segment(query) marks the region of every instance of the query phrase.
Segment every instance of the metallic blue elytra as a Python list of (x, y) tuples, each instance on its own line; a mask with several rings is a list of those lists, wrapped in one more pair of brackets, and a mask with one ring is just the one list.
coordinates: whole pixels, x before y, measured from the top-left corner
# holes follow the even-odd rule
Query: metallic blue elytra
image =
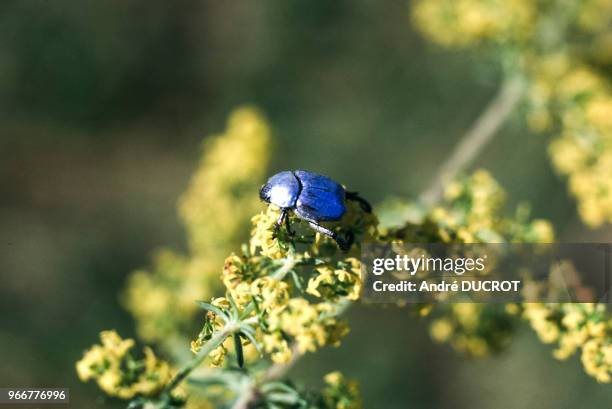
[(347, 192), (340, 184), (328, 177), (305, 170), (297, 170), (295, 171), (283, 171), (272, 176), (262, 187), (260, 191), (260, 199), (280, 207), (282, 211), (276, 225), (276, 230), (285, 222), (288, 232), (292, 234), (288, 221), (287, 213), (293, 211), (296, 216), (308, 222), (313, 229), (334, 239), (342, 250), (348, 250), (353, 242), (353, 234), (349, 231), (346, 238), (339, 237), (337, 233), (319, 224), (319, 222), (340, 220), (346, 211), (345, 199), (358, 201), (364, 211), (370, 212), (371, 208), (368, 202), (358, 196), (356, 192)]
[(320, 221), (335, 221), (340, 220), (346, 211), (345, 200), (345, 190), (340, 184), (325, 176), (302, 170), (297, 170), (294, 173), (302, 187), (296, 203), (296, 212), (302, 219)]

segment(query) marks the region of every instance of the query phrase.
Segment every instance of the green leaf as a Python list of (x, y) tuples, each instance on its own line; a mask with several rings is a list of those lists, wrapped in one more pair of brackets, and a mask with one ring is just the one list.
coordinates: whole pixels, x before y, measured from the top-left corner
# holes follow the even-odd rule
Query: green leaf
[(277, 382), (271, 382), (264, 384), (261, 388), (261, 390), (264, 394), (271, 393), (275, 390), (278, 390), (283, 391), (287, 393), (298, 393), (292, 387), (282, 382), (275, 381)]
[(277, 392), (273, 392), (265, 396), (269, 402), (280, 403), (288, 405), (293, 405), (298, 403), (299, 397), (296, 392), (290, 393)]
[(244, 331), (244, 330), (240, 333), (243, 335), (247, 338), (248, 338), (251, 343), (253, 344), (256, 349), (260, 354), (261, 355), (262, 353), (260, 345), (257, 343), (254, 337), (249, 331)]
[(210, 311), (214, 313), (222, 318), (226, 321), (229, 321), (229, 316), (219, 308), (211, 304), (207, 303), (203, 301), (196, 301), (196, 304), (201, 308), (205, 310)]
[(242, 344), (239, 332), (233, 335), (234, 339), (234, 342), (236, 354), (238, 365), (242, 369), (244, 365), (244, 358)]
[(258, 305), (255, 302), (255, 298), (253, 297), (252, 299), (253, 303), (250, 303), (243, 311), (240, 315), (239, 319), (242, 320), (246, 319), (251, 313), (255, 308), (256, 312), (257, 310)]
[(227, 384), (227, 380), (222, 377), (207, 376), (205, 377), (191, 377), (187, 379), (187, 383), (198, 386), (203, 387), (207, 387), (225, 385)]
[(301, 278), (298, 276), (296, 272), (292, 270), (290, 273), (294, 283), (296, 287), (299, 291), (300, 293), (304, 293), (303, 287), (301, 282)]
[(232, 296), (228, 293), (227, 298), (230, 304), (231, 310), (230, 312), (232, 320), (237, 321), (238, 321), (239, 317), (238, 313), (239, 309), (235, 301)]

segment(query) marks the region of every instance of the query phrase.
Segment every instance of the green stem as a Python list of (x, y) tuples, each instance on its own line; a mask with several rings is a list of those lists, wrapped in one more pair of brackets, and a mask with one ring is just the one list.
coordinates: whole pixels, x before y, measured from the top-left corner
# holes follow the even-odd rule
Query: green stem
[(271, 277), (277, 280), (283, 280), (286, 275), (295, 267), (297, 263), (297, 259), (296, 259), (294, 254), (294, 250), (289, 250), (286, 258), (283, 264)]
[(184, 366), (179, 371), (172, 380), (165, 388), (165, 392), (169, 393), (181, 383), (195, 368), (199, 366), (208, 355), (216, 348), (223, 343), (226, 338), (236, 332), (237, 332), (240, 327), (234, 324), (227, 324), (223, 329), (215, 333), (198, 352), (196, 356)]

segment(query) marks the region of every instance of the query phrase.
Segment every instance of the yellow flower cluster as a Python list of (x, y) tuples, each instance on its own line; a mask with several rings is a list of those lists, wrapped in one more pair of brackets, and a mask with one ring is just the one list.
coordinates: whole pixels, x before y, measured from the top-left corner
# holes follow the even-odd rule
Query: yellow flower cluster
[(612, 21), (612, 3), (608, 0), (582, 0), (578, 12), (578, 25), (585, 31), (591, 33), (604, 34), (610, 31), (610, 24)]
[(448, 342), (456, 350), (472, 357), (481, 357), (503, 349), (510, 343), (514, 322), (512, 315), (508, 313), (503, 305), (491, 305), (471, 303), (458, 303), (447, 306), (449, 310), (444, 312), (442, 316), (432, 321), (430, 328), (430, 335), (437, 342)]
[(320, 347), (327, 345), (339, 346), (340, 341), (349, 331), (348, 326), (343, 322), (335, 318), (335, 306), (325, 302), (313, 304), (302, 298), (291, 298), (283, 308), (273, 310), (268, 318), (268, 331), (272, 336), (264, 337), (263, 341), (266, 351), (273, 353), (272, 357), (275, 362), (287, 362), (291, 355), (287, 344), (284, 340), (283, 334), (292, 337), (295, 341), (299, 353), (314, 352)]
[(257, 265), (251, 265), (247, 256), (239, 256), (233, 253), (225, 260), (221, 278), (226, 288), (233, 291), (244, 282), (249, 283), (253, 281), (258, 276), (258, 272), (255, 270)]
[(499, 221), (498, 211), (504, 200), (505, 193), (487, 171), (479, 170), (470, 176), (452, 183), (445, 189), (445, 203), (452, 205), (435, 207), (431, 212), (431, 219), (438, 227), (438, 231), (443, 242), (498, 242), (502, 240), (494, 231)]
[(361, 395), (357, 382), (345, 378), (340, 372), (336, 371), (325, 375), (324, 380), (326, 385), (322, 393), (326, 408), (333, 409), (360, 409), (363, 407)]
[(290, 289), (289, 284), (284, 281), (266, 275), (260, 270), (261, 276), (250, 276), (246, 274), (236, 274), (236, 269), (239, 266), (252, 266), (253, 269), (258, 267), (252, 263), (255, 260), (245, 260), (235, 255), (231, 255), (226, 261), (223, 276), (223, 282), (225, 283), (228, 295), (234, 299), (239, 306), (244, 306), (253, 300), (257, 305), (259, 310), (267, 312), (285, 305), (288, 301), (290, 297)]
[[(588, 56), (598, 60), (596, 51), (603, 52), (604, 56), (610, 57), (610, 51), (601, 47), (610, 41), (612, 14), (612, 4), (607, 0), (571, 0), (560, 2), (517, 0), (418, 0), (412, 3), (412, 22), (429, 40), (447, 47), (457, 47), (484, 44), (494, 44), (500, 49), (529, 55), (564, 48), (568, 45), (584, 48), (581, 52), (593, 51), (593, 55)], [(591, 50), (587, 49), (589, 43), (583, 42), (588, 36), (596, 46)]]
[(443, 203), (424, 214), (416, 215), (413, 221), (405, 226), (401, 231), (393, 233), (398, 239), (413, 243), (487, 243), (516, 242), (530, 242), (551, 243), (554, 239), (554, 232), (551, 224), (547, 221), (540, 219), (529, 219), (528, 209), (524, 206), (519, 207), (514, 218), (502, 217), (500, 213), (505, 201), (505, 193), (503, 189), (486, 170), (477, 170), (472, 175), (461, 178), (449, 184), (446, 190)]
[(586, 372), (598, 381), (607, 383), (612, 381), (612, 322), (603, 305), (588, 303), (577, 304), (563, 303), (556, 304), (527, 303), (523, 305), (523, 315), (528, 321), (543, 343), (557, 343), (557, 347), (552, 353), (557, 359), (564, 360), (575, 354), (578, 349), (582, 351), (581, 360)]
[(593, 377), (598, 381), (602, 383), (609, 383), (612, 379), (611, 375), (612, 371), (612, 343), (609, 337), (606, 338), (599, 337), (587, 340), (582, 347), (581, 361), (584, 366), (586, 373)]
[(85, 353), (83, 357), (76, 365), (78, 376), (82, 381), (95, 380), (101, 389), (109, 395), (124, 399), (128, 399), (138, 396), (156, 396), (171, 379), (171, 369), (167, 363), (158, 359), (150, 348), (144, 348), (144, 357), (141, 361), (134, 359), (130, 352), (135, 342), (131, 339), (123, 339), (114, 331), (104, 331), (100, 333), (101, 345), (95, 345)]
[(151, 271), (139, 270), (131, 275), (122, 298), (123, 304), (135, 316), (139, 335), (147, 341), (156, 341), (170, 351), (175, 351), (178, 345), (183, 346), (185, 334), (191, 327), (191, 322), (197, 310), (193, 300), (212, 297), (220, 288), (217, 271), (225, 256), (241, 241), (246, 237), (250, 215), (260, 206), (257, 191), (264, 178), (268, 161), (268, 152), (270, 144), (270, 131), (266, 122), (256, 110), (247, 107), (235, 110), (231, 115), (224, 133), (205, 138), (202, 159), (188, 189), (179, 201), (179, 213), (188, 232), (190, 256), (182, 256), (170, 250), (159, 251), (154, 259)]
[(574, 66), (566, 54), (558, 54), (541, 59), (533, 68), (533, 85), (529, 94), (534, 108), (531, 112), (530, 121), (531, 126), (538, 130), (548, 129), (557, 123), (560, 136), (553, 140), (549, 149), (552, 162), (559, 173), (568, 177), (570, 191), (578, 199), (578, 211), (583, 220), (590, 226), (596, 226), (612, 221), (612, 88), (605, 78), (587, 66)]
[[(610, 382), (612, 374), (612, 340), (611, 335), (612, 321), (602, 305), (590, 304), (542, 304), (534, 303), (499, 305), (471, 304), (440, 305), (434, 312), (435, 316), (430, 327), (430, 333), (433, 339), (439, 342), (448, 342), (457, 350), (472, 356), (481, 356), (504, 348), (508, 343), (520, 311), (529, 322), (543, 342), (559, 344), (553, 355), (559, 359), (566, 359), (578, 350), (582, 350), (582, 362), (587, 373), (601, 382)], [(426, 216), (423, 222), (402, 231), (404, 236), (423, 242), (452, 241), (483, 241), (488, 236), (519, 242), (553, 242), (554, 236), (550, 224), (542, 220), (529, 221), (526, 209), (520, 206), (514, 219), (501, 218), (498, 214), (503, 202), (503, 190), (488, 176), (479, 171), (476, 177), (467, 178), (450, 185), (446, 193), (446, 200), (441, 209), (432, 210), (433, 215)], [(545, 287), (549, 292), (557, 290), (554, 283), (556, 269), (562, 268), (564, 277), (573, 277), (567, 263), (551, 267), (550, 283)], [(576, 283), (575, 291), (581, 292), (587, 290)]]
[(359, 298), (362, 285), (361, 274), (361, 264), (358, 259), (351, 257), (338, 263), (335, 269), (328, 266), (319, 267), (315, 269), (318, 274), (309, 279), (306, 292), (317, 297), (323, 297), (327, 299), (335, 299), (339, 297), (345, 297), (350, 300), (356, 300)]
[(157, 252), (153, 259), (153, 267), (152, 271), (138, 270), (130, 275), (127, 287), (122, 298), (124, 305), (137, 319), (137, 327), (139, 335), (146, 340), (159, 340), (165, 347), (170, 346), (175, 342), (181, 342), (176, 338), (188, 328), (187, 318), (193, 315), (195, 308), (193, 300), (199, 298), (202, 292), (208, 294), (212, 291), (212, 284), (204, 280), (200, 280), (195, 283), (187, 277), (195, 277), (203, 270), (196, 260), (190, 260), (170, 250), (162, 249)]
[(258, 191), (266, 174), (270, 147), (270, 130), (268, 124), (254, 108), (242, 108), (234, 111), (228, 121), (227, 128), (223, 134), (204, 139), (204, 153), (199, 168), (193, 176), (188, 190), (179, 201), (179, 212), (188, 231), (189, 243), (193, 254), (215, 259), (220, 263), (228, 250), (239, 244), (246, 236), (247, 222), (260, 206)]
[(415, 26), (430, 39), (444, 46), (467, 46), (487, 41), (492, 41), (504, 43), (520, 43), (526, 41), (532, 35), (535, 28), (536, 2), (531, 0), (419, 0), (414, 2), (412, 15)]
[[(398, 231), (391, 231), (389, 235), (404, 242), (417, 243), (476, 243), (521, 242), (550, 243), (554, 241), (554, 232), (549, 222), (539, 219), (529, 219), (528, 209), (524, 206), (519, 206), (513, 218), (504, 217), (500, 214), (505, 200), (505, 193), (501, 186), (485, 171), (479, 170), (469, 176), (463, 177), (452, 183), (446, 189), (443, 203)], [(438, 305), (434, 310), (429, 333), (435, 341), (448, 342), (454, 349), (471, 356), (481, 356), (503, 349), (509, 342), (517, 319), (514, 314), (502, 305), (488, 304), (459, 303)], [(420, 312), (421, 315), (428, 315), (428, 309)]]

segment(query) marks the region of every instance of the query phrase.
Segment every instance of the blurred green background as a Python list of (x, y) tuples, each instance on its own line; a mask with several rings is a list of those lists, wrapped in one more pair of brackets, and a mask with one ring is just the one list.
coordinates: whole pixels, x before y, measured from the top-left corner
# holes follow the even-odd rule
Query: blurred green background
[[(78, 383), (73, 364), (96, 339), (100, 329), (115, 328), (124, 336), (134, 336), (132, 319), (119, 305), (117, 296), (129, 271), (148, 264), (152, 249), (164, 245), (185, 249), (184, 232), (176, 217), (175, 205), (197, 163), (202, 137), (222, 130), (231, 108), (247, 103), (260, 107), (273, 127), (275, 143), (271, 173), (281, 169), (306, 168), (332, 176), (376, 203), (389, 196), (415, 197), (497, 89), (500, 68), (475, 54), (448, 52), (425, 43), (409, 24), (409, 5), (404, 1), (234, 1), (56, 1), (4, 0), (0, 6), (0, 227), (0, 386), (70, 387), (73, 407), (122, 406), (104, 399), (95, 385)], [(296, 379), (317, 387), (323, 374), (337, 368), (361, 382), (367, 408), (601, 408), (609, 405), (612, 390), (587, 378), (577, 359), (557, 363), (529, 329), (522, 330), (510, 350), (501, 356), (472, 362), (429, 340), (426, 328), (400, 309), (360, 306), (349, 312), (353, 330), (340, 349), (327, 349), (304, 359), (293, 372)], [(510, 207), (521, 201), (531, 201), (534, 216), (552, 219), (563, 241), (609, 241), (612, 237), (609, 227), (594, 231), (582, 227), (563, 181), (552, 173), (546, 155), (546, 137), (531, 134), (516, 114), (473, 165), (487, 167), (509, 192)]]

